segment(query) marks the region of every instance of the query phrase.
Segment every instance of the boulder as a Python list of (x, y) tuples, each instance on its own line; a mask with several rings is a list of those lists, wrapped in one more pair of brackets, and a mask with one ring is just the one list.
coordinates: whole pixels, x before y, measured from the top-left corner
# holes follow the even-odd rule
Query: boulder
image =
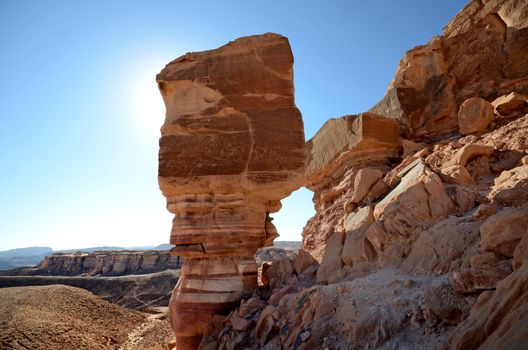
[(305, 186), (314, 192), (313, 201), (317, 214), (308, 222), (303, 231), (303, 247), (319, 261), (322, 260), (325, 245), (330, 236), (336, 231), (343, 231), (346, 215), (350, 213), (361, 203), (372, 201), (369, 197), (373, 189), (375, 180), (379, 179), (381, 174), (389, 169), (389, 164), (392, 160), (397, 158), (401, 147), (398, 125), (394, 120), (369, 113), (357, 114), (327, 121), (311, 140), (307, 141), (308, 155)]
[(288, 284), (290, 278), (294, 275), (295, 271), (294, 265), (291, 259), (287, 258), (287, 257), (280, 260), (272, 262), (270, 266), (264, 273), (266, 278), (269, 282), (270, 287), (273, 291), (273, 289), (282, 287)]
[(482, 222), (472, 220), (467, 218), (449, 217), (421, 233), (408, 255), (400, 266), (400, 270), (405, 274), (420, 275), (440, 275), (463, 268), (469, 267), (469, 263), (472, 255), (477, 254), (476, 246), (480, 240), (479, 229)]
[(513, 258), (512, 262), (512, 266), (515, 270), (521, 267), (521, 265), (526, 264), (527, 264), (528, 254), (528, 235), (524, 235), (524, 236), (521, 240), (517, 245), (514, 250)]
[(505, 260), (491, 264), (488, 264), (477, 267), (471, 267), (449, 273), (449, 280), (454, 290), (460, 293), (474, 293), (478, 291), (493, 289), (496, 287), (497, 283), (509, 275), (512, 271), (512, 269), (510, 261)]
[(428, 145), (424, 143), (416, 143), (412, 141), (404, 139), (402, 142), (403, 152), (403, 153), (402, 157), (405, 158), (414, 154), (417, 152), (428, 148)]
[(516, 245), (520, 242), (522, 238), (528, 235), (528, 207), (524, 206), (519, 208), (508, 208), (488, 218), (481, 226), (480, 231), (482, 239), (481, 244), (481, 248), (485, 251), (497, 253), (507, 257), (512, 257)]
[(486, 291), (480, 294), (469, 316), (453, 330), (449, 339), (448, 348), (457, 350), (474, 349), (524, 349), (528, 341), (528, 264), (523, 264), (518, 269), (502, 280), (497, 283), (495, 291)]
[(335, 119), (329, 119), (321, 128), (311, 140), (307, 141), (307, 148), (308, 158), (306, 172), (307, 187), (314, 190), (326, 183), (325, 179), (345, 163), (363, 164), (370, 162), (386, 162), (387, 158), (397, 157), (401, 144), (399, 129), (395, 121), (391, 119), (371, 113), (363, 113), (359, 115), (349, 115)]
[(351, 199), (353, 203), (358, 203), (362, 201), (366, 196), (369, 192), (373, 185), (377, 182), (383, 177), (383, 173), (379, 169), (367, 168), (362, 168), (357, 172), (354, 182), (354, 191)]
[(376, 256), (376, 252), (370, 241), (366, 238), (366, 232), (369, 226), (374, 222), (373, 207), (362, 207), (348, 216), (345, 225), (346, 234), (341, 256), (344, 264), (351, 266), (354, 262), (365, 261), (372, 261)]
[(495, 112), (503, 116), (508, 116), (513, 113), (522, 109), (527, 106), (527, 98), (524, 96), (515, 92), (511, 92), (510, 94), (501, 96), (495, 99), (492, 103), (493, 107), (495, 108)]
[(337, 281), (342, 277), (341, 270), (343, 264), (341, 256), (345, 235), (341, 232), (335, 232), (327, 242), (323, 259), (317, 271), (316, 279), (317, 283), (328, 283), (330, 284)]
[(463, 135), (469, 134), (486, 130), (495, 117), (493, 105), (482, 98), (476, 97), (467, 99), (463, 102), (459, 109), (458, 116), (458, 122), (459, 132)]
[(312, 256), (312, 255), (303, 249), (299, 249), (296, 254), (294, 263), (294, 267), (297, 274), (299, 275), (301, 274), (311, 266), (316, 265), (318, 265), (318, 262)]
[(377, 252), (399, 260), (408, 254), (413, 243), (422, 232), (454, 211), (455, 206), (447, 194), (440, 178), (426, 166), (423, 162), (419, 162), (404, 176), (398, 186), (376, 205), (374, 211), (374, 218), (383, 223), (383, 229), (373, 231), (385, 233), (380, 235), (367, 232), (367, 236), (377, 249), (383, 249)]
[(370, 109), (371, 112), (394, 118), (398, 121), (404, 135), (408, 138), (421, 138), (434, 135), (441, 134), (455, 130), (457, 125), (455, 100), (452, 90), (453, 81), (446, 70), (444, 55), (440, 38), (434, 38), (426, 45), (419, 46), (407, 52), (399, 64), (393, 80), (390, 84), (383, 99)]
[(528, 200), (528, 165), (523, 165), (513, 169), (504, 171), (494, 180), (494, 184), (487, 196), (492, 202), (496, 202), (505, 205), (510, 205)]

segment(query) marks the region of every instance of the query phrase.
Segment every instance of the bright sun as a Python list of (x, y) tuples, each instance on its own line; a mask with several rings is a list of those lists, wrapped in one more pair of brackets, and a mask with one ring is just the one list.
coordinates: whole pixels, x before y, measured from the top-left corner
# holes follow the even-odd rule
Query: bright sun
[(137, 126), (141, 129), (141, 131), (150, 134), (148, 135), (159, 137), (160, 135), (160, 129), (164, 120), (165, 109), (162, 97), (158, 89), (155, 77), (157, 72), (156, 69), (148, 69), (137, 75), (137, 76), (132, 87), (131, 99), (130, 104), (132, 108), (132, 112), (135, 118)]

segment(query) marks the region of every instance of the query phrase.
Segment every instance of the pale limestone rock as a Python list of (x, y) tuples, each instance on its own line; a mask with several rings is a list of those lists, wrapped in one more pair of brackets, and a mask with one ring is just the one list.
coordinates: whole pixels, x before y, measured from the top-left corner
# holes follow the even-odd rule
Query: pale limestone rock
[(68, 253), (56, 253), (50, 256), (46, 256), (38, 266), (41, 269), (46, 270), (48, 274), (69, 276), (85, 274), (90, 275), (101, 275), (145, 274), (162, 271), (168, 269), (179, 269), (183, 263), (183, 258), (176, 256), (172, 256), (166, 251), (104, 251)]
[(383, 256), (384, 265), (400, 260), (408, 254), (412, 246), (422, 231), (454, 212), (455, 206), (447, 194), (439, 177), (422, 162), (413, 167), (401, 180), (400, 184), (375, 206), (374, 213), (375, 219), (383, 223), (383, 230), (378, 227), (371, 232), (367, 232), (367, 236), (377, 250), (378, 255)]
[(460, 107), (458, 114), (458, 122), (459, 132), (463, 135), (469, 134), (486, 130), (491, 122), (494, 120), (494, 109), (492, 104), (481, 98), (476, 97), (465, 100)]
[(355, 263), (363, 261), (373, 261), (376, 257), (376, 252), (370, 241), (367, 238), (365, 232), (350, 232), (352, 233), (347, 233), (343, 247), (342, 254), (342, 259), (344, 264), (351, 266)]
[(512, 257), (515, 247), (524, 236), (528, 235), (528, 206), (517, 208), (508, 208), (488, 218), (483, 224), (480, 229), (482, 239), (481, 246), (482, 250), (490, 252), (495, 252), (507, 257)]
[(345, 230), (347, 233), (351, 233), (359, 231), (366, 231), (370, 225), (374, 222), (373, 207), (371, 206), (367, 206), (365, 207), (359, 208), (356, 212), (352, 213), (347, 217), (345, 225)]
[(374, 222), (373, 207), (369, 206), (367, 207), (362, 207), (347, 217), (345, 226), (346, 234), (341, 256), (343, 263), (350, 266), (355, 262), (364, 261), (372, 261), (376, 256), (376, 252), (371, 243), (366, 237), (366, 232), (369, 226)]

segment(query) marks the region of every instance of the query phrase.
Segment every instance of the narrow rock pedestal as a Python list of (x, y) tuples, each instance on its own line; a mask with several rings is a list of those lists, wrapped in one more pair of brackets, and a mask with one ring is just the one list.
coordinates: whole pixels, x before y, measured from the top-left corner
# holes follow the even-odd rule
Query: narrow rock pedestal
[(171, 325), (177, 337), (177, 350), (196, 349), (208, 322), (214, 314), (228, 313), (245, 294), (250, 294), (257, 286), (257, 271), (254, 255), (258, 248), (272, 244), (277, 232), (269, 215), (281, 208), (280, 200), (302, 185), (305, 166), (305, 147), (302, 117), (294, 102), (293, 71), (293, 56), (287, 39), (278, 34), (267, 34), (241, 38), (215, 50), (187, 54), (168, 64), (156, 78), (166, 106), (166, 119), (161, 131), (159, 158), (159, 186), (167, 200), (167, 210), (175, 214), (171, 236), (172, 254), (187, 257), (180, 279), (173, 293), (170, 304)]

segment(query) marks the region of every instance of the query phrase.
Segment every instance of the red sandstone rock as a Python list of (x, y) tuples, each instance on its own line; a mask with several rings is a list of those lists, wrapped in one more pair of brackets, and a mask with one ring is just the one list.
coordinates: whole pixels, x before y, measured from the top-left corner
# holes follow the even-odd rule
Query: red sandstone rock
[(377, 182), (383, 177), (383, 173), (378, 169), (366, 168), (361, 168), (358, 172), (355, 178), (354, 183), (354, 193), (351, 199), (353, 203), (358, 203), (362, 201), (369, 192), (373, 185)]
[(419, 46), (407, 52), (397, 68), (394, 79), (390, 84), (384, 98), (369, 111), (397, 119), (406, 137), (420, 137), (455, 130), (457, 125), (455, 109), (455, 100), (452, 90), (453, 80), (448, 76), (441, 40), (435, 37), (427, 45)]
[(494, 120), (494, 108), (492, 104), (481, 98), (476, 97), (465, 100), (460, 107), (458, 114), (458, 122), (459, 132), (463, 135), (469, 134), (486, 130), (491, 122)]
[(161, 131), (159, 158), (159, 185), (167, 201), (167, 209), (175, 214), (170, 242), (176, 246), (172, 252), (189, 258), (171, 300), (171, 324), (177, 336), (179, 350), (196, 349), (206, 324), (213, 315), (233, 307), (242, 296), (256, 287), (256, 267), (253, 256), (258, 248), (270, 244), (277, 235), (268, 213), (280, 210), (280, 200), (302, 185), (305, 165), (305, 145), (301, 114), (294, 104), (293, 87), (293, 58), (287, 38), (269, 33), (263, 35), (240, 38), (215, 50), (187, 54), (169, 63), (157, 76), (157, 81), (166, 106), (166, 119)]
[(466, 218), (451, 217), (442, 221), (420, 234), (412, 249), (400, 267), (401, 271), (406, 274), (419, 275), (439, 275), (469, 267), (469, 262), (472, 255), (477, 253), (475, 245), (478, 245), (480, 236), (479, 229), (481, 222), (476, 221), (472, 221)]
[(512, 257), (515, 247), (523, 237), (528, 235), (528, 207), (522, 207), (520, 208), (512, 208), (506, 209), (488, 218), (481, 227), (480, 232), (482, 237), (481, 248), (485, 251), (497, 253), (507, 257)]
[(316, 265), (318, 265), (318, 262), (312, 257), (310, 253), (307, 252), (303, 249), (299, 249), (296, 254), (295, 260), (294, 263), (295, 270), (298, 275), (302, 274), (305, 271), (311, 266)]
[[(523, 262), (520, 267), (503, 280), (497, 283), (496, 291), (486, 291), (480, 295), (468, 318), (454, 329), (449, 339), (449, 349), (456, 349), (517, 349), (524, 349), (528, 341), (528, 264)], [(517, 258), (526, 262), (528, 258), (527, 251), (523, 251), (524, 256)]]
[(492, 102), (492, 104), (495, 108), (495, 112), (503, 116), (508, 116), (515, 112), (516, 112), (526, 107), (527, 103), (527, 98), (515, 92), (511, 92), (510, 94), (499, 97)]
[(418, 151), (429, 148), (427, 147), (429, 146), (423, 143), (416, 143), (409, 140), (403, 140), (402, 143), (403, 150), (403, 154), (402, 157), (405, 158), (409, 156), (411, 156)]
[(504, 204), (515, 204), (521, 201), (528, 199), (528, 165), (523, 165), (510, 170), (504, 171), (494, 180), (494, 184), (488, 196), (489, 199), (493, 202), (498, 202)]
[[(516, 98), (496, 98), (514, 92), (514, 96), (528, 94), (528, 15), (523, 1), (509, 0), (471, 1), (446, 27), (442, 36), (408, 52), (401, 62), (385, 97), (369, 113), (329, 120), (309, 143), (305, 185), (314, 191), (316, 213), (303, 230), (303, 247), (322, 263), (317, 270), (317, 285), (290, 274), (291, 268), (279, 269), (277, 284), (270, 297), (245, 312), (235, 311), (216, 328), (216, 341), (208, 336), (208, 348), (296, 349), (333, 348), (442, 348), (451, 333), (450, 348), (521, 348), (527, 341), (526, 238), (511, 230), (512, 223), (486, 234), (491, 222), (508, 210), (518, 210), (528, 198), (525, 179), (528, 149), (528, 116)], [(205, 114), (215, 116), (220, 107), (212, 107), (219, 95), (196, 87), (194, 94), (203, 97)], [(473, 297), (455, 293), (447, 280), (446, 273), (450, 273), (452, 283), (459, 291), (480, 296), (471, 316), (452, 332), (453, 328), (465, 318)], [(186, 213), (202, 207), (186, 197), (173, 207)], [(265, 222), (263, 242), (267, 242), (276, 234), (269, 220)], [(403, 144), (405, 159), (401, 160), (398, 126), (408, 141)], [(237, 110), (242, 97), (229, 95), (229, 106)], [(375, 206), (374, 215), (358, 216), (367, 206)], [(177, 132), (188, 125), (166, 126), (164, 132)], [(270, 212), (278, 209), (280, 197), (268, 202)], [(228, 131), (243, 134), (245, 130), (241, 122)], [(225, 167), (238, 165), (234, 156), (226, 158)], [(206, 246), (193, 250), (192, 254), (209, 254)], [(387, 265), (400, 266), (400, 270), (388, 269), (372, 272)], [(399, 271), (416, 275), (438, 275), (423, 277), (400, 276)], [(173, 108), (186, 111), (191, 104), (186, 102)], [(313, 274), (317, 264), (312, 264), (302, 274)], [(512, 256), (514, 271), (510, 275), (510, 261), (501, 255)], [(202, 133), (209, 130), (201, 125), (190, 124)], [(419, 141), (429, 146), (421, 150), (414, 149)], [(374, 177), (364, 176), (368, 168), (373, 170)], [(475, 132), (459, 139), (459, 126), (462, 133)], [(251, 201), (251, 211), (260, 206)], [(493, 121), (493, 107), (499, 116)], [(506, 205), (517, 208), (504, 210)], [(232, 202), (245, 201), (237, 197)], [(495, 292), (481, 290), (495, 288)]]
[(330, 283), (330, 284), (339, 280), (344, 276), (341, 271), (343, 264), (341, 256), (342, 252), (345, 235), (341, 232), (336, 232), (331, 236), (326, 245), (324, 257), (317, 271), (317, 283)]
[(504, 0), (472, 1), (445, 27), (443, 35), (430, 41), (427, 45), (419, 46), (407, 52), (400, 64), (384, 98), (371, 109), (372, 112), (398, 120), (406, 136), (413, 138), (421, 138), (455, 131), (457, 127), (457, 112), (459, 107), (466, 99), (478, 96), (490, 101), (501, 95), (516, 91), (523, 94), (528, 93), (528, 60), (525, 49), (528, 45), (528, 17), (522, 7), (526, 5), (521, 1)]
[[(382, 242), (384, 249), (379, 248), (378, 254), (387, 255), (398, 260), (407, 255), (411, 247), (408, 242), (414, 242), (419, 234), (425, 229), (442, 219), (454, 211), (454, 204), (447, 195), (443, 184), (438, 176), (427, 168), (425, 164), (419, 163), (403, 177), (399, 185), (377, 204), (374, 211), (374, 218), (383, 223), (384, 231), (388, 234), (389, 240)], [(378, 243), (373, 245), (377, 247)]]
[(400, 146), (399, 130), (395, 121), (369, 113), (364, 113), (357, 116), (348, 116), (341, 118), (329, 120), (307, 144), (309, 152), (306, 183), (308, 188), (314, 191), (313, 199), (317, 213), (308, 223), (303, 231), (303, 247), (319, 261), (322, 259), (326, 242), (335, 231), (344, 232), (345, 215), (352, 212), (358, 205), (358, 201), (365, 200), (370, 201), (365, 196), (365, 191), (370, 191), (373, 184), (388, 167), (387, 163), (392, 159), (397, 157)]
[(497, 282), (507, 277), (512, 272), (511, 263), (508, 261), (502, 261), (494, 264), (488, 264), (483, 266), (466, 268), (459, 271), (451, 272), (449, 275), (450, 282), (454, 290), (460, 293), (473, 293), (480, 290), (493, 289), (496, 287)]
[(352, 115), (327, 121), (312, 139), (307, 142), (308, 154), (307, 173), (307, 187), (316, 189), (325, 181), (324, 177), (328, 176), (345, 163), (354, 163), (358, 164), (379, 161), (384, 162), (387, 158), (396, 157), (401, 144), (397, 125), (393, 120), (370, 113), (364, 113), (359, 115)]

